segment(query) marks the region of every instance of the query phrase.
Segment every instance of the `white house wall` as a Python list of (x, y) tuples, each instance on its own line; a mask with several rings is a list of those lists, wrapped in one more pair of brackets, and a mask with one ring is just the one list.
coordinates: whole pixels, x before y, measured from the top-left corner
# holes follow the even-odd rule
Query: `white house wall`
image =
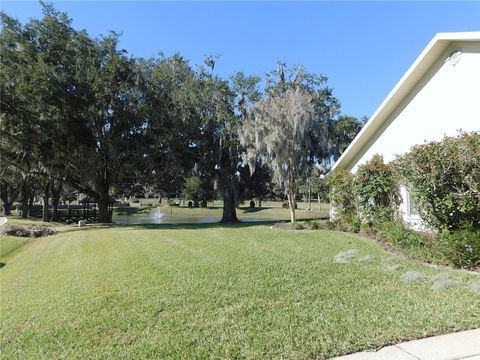
[[(456, 135), (459, 129), (467, 131), (480, 130), (480, 42), (458, 42), (453, 44), (444, 53), (430, 70), (390, 116), (384, 124), (363, 148), (351, 164), (350, 168), (355, 172), (358, 166), (366, 162), (376, 153), (382, 154), (386, 162), (393, 160), (397, 154), (407, 153), (413, 145), (424, 143), (424, 141), (440, 140), (446, 135)], [(450, 54), (458, 50), (462, 51), (460, 58), (455, 61), (448, 60)]]

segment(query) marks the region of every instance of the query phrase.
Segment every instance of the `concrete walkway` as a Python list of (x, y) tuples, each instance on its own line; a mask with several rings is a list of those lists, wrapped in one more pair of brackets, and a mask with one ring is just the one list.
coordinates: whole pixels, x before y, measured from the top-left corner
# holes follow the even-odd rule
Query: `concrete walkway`
[(462, 359), (469, 360), (480, 360), (480, 328), (477, 329), (411, 341), (383, 348), (378, 351), (367, 351), (334, 358), (334, 360), (431, 360), (458, 360)]

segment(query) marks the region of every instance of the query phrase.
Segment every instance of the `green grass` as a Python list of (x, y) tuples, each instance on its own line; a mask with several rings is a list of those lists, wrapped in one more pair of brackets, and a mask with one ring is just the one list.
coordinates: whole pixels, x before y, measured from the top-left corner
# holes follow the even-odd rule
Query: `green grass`
[[(33, 239), (26, 237), (0, 236), (0, 267), (2, 266), (12, 257), (25, 245), (29, 243)], [(62, 230), (67, 230), (64, 224), (53, 222), (48, 224), (38, 220), (26, 219), (22, 219), (11, 216), (9, 216), (7, 225), (19, 225), (23, 226), (38, 225), (47, 225)]]
[[(421, 337), (480, 326), (480, 296), (464, 285), (442, 291), (432, 291), (430, 281), (403, 283), (398, 279), (404, 271), (415, 270), (431, 275), (447, 271), (463, 283), (480, 280), (476, 274), (450, 269), (437, 269), (420, 263), (393, 257), (374, 242), (343, 233), (321, 231), (313, 232), (272, 230), (268, 225), (241, 224), (233, 226), (212, 225), (142, 226), (80, 229), (34, 240), (11, 258), (0, 271), (1, 297), (1, 314), (0, 346), (4, 359), (80, 359), (129, 358), (187, 359), (204, 358), (309, 359), (329, 357)], [(355, 247), (360, 255), (372, 255), (372, 260), (340, 264), (333, 261), (336, 254)], [(400, 271), (386, 269), (392, 263), (403, 265)]]
[(29, 241), (29, 238), (16, 237), (10, 236), (2, 236), (0, 239), (0, 264), (4, 264), (9, 258), (15, 254), (18, 249), (19, 249)]

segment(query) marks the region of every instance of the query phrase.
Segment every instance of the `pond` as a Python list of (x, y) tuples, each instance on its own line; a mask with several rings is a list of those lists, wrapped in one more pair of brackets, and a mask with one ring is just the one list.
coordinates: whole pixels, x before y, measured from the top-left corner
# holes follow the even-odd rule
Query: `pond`
[[(200, 214), (196, 215), (179, 214), (177, 213), (163, 211), (159, 208), (155, 208), (151, 210), (128, 214), (121, 213), (113, 215), (113, 222), (120, 225), (151, 224), (201, 224), (216, 223), (221, 220), (221, 214), (215, 213), (210, 216)], [(247, 216), (243, 216), (237, 214), (241, 221), (246, 222), (273, 221), (281, 220), (277, 218), (259, 218)]]

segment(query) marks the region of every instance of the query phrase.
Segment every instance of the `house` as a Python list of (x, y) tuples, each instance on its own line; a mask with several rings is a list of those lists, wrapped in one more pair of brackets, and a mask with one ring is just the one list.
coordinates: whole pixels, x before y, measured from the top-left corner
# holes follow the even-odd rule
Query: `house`
[[(414, 145), (430, 141), (440, 140), (446, 135), (456, 135), (460, 129), (466, 131), (480, 130), (480, 32), (439, 33), (435, 36), (396, 85), (335, 164), (332, 170), (341, 169), (356, 172), (358, 166), (366, 162), (376, 153), (382, 154), (386, 162), (393, 160), (395, 156), (405, 153)], [(414, 228), (422, 228), (422, 223), (410, 201), (410, 196), (403, 186), (400, 190), (402, 198), (400, 212), (405, 222)]]

